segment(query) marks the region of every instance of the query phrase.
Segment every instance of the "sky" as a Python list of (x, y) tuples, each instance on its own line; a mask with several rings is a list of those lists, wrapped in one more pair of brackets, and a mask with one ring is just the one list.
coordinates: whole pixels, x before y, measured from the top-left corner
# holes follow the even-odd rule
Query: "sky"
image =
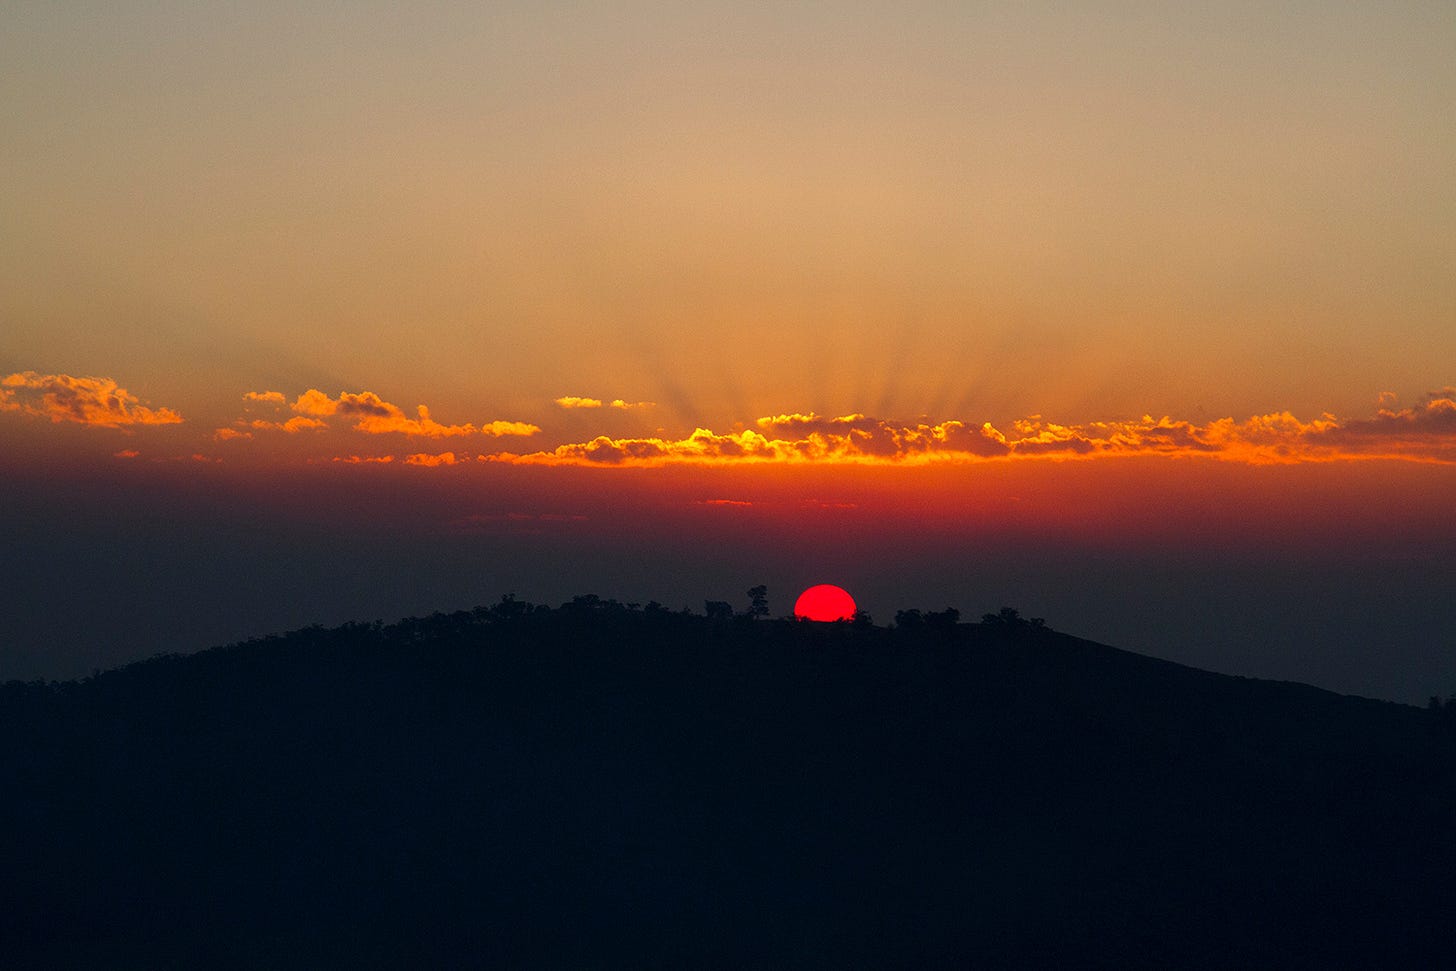
[(880, 623), (907, 606), (978, 614), (1012, 604), (1060, 629), (1202, 667), (1414, 702), (1456, 690), (1456, 611), (1449, 552), (1456, 524), (1456, 20), (1445, 3), (1323, 4), (911, 4), (21, 3), (0, 11), (0, 539), (5, 542), (0, 677), (70, 677), (165, 650), (188, 650), (290, 627), (469, 607), (509, 593), (553, 603), (581, 593), (695, 606), (766, 582), (777, 613), (811, 582), (841, 582)]

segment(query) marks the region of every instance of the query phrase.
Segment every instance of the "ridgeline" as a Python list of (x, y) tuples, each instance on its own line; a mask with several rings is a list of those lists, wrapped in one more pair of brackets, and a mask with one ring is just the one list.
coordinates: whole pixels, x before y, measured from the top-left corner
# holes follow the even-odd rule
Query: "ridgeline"
[(1451, 960), (1456, 854), (1456, 705), (1428, 710), (1196, 670), (1070, 637), (1004, 612), (970, 625), (950, 613), (901, 612), (894, 627), (742, 617), (713, 604), (705, 616), (583, 597), (554, 610), (506, 598), (490, 608), (401, 622), (307, 629), (187, 656), (159, 657), (72, 683), (10, 683), (0, 688), (0, 958), (5, 967), (627, 967), (720, 968), (1393, 966)]

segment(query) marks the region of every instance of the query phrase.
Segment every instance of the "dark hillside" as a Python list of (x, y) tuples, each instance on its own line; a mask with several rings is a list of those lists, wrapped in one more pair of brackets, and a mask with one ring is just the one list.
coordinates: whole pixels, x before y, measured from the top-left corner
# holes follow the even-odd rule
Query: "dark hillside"
[(1108, 966), (1360, 966), (1449, 959), (1456, 864), (1456, 735), (1432, 712), (1307, 688), (1214, 675), (1018, 624), (876, 626), (696, 617), (584, 599), (553, 611), (518, 603), (395, 624), (312, 629), (185, 657), (153, 659), (76, 683), (5, 686), (0, 695), (0, 940), (16, 966), (919, 967), (984, 964)]

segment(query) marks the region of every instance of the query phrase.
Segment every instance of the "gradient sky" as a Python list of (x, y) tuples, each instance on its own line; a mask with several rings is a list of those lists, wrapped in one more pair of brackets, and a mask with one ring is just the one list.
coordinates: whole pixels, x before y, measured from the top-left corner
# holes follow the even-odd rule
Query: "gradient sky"
[[(1, 600), (17, 629), (0, 655), (0, 677), (54, 675), (318, 620), (471, 606), (507, 590), (546, 600), (589, 590), (630, 600), (730, 598), (767, 579), (785, 612), (797, 585), (841, 580), (884, 621), (903, 605), (982, 612), (1013, 602), (1062, 629), (1221, 670), (1284, 677), (1411, 701), (1456, 689), (1456, 618), (1443, 544), (1456, 529), (1456, 20), (1447, 4), (1034, 4), (114, 4), (17, 2), (0, 17), (0, 466), (12, 496), (0, 519), (16, 570)], [(187, 619), (159, 641), (142, 632), (179, 609)], [(227, 569), (197, 569), (201, 549), (219, 550)], [(70, 611), (79, 574), (95, 609)]]

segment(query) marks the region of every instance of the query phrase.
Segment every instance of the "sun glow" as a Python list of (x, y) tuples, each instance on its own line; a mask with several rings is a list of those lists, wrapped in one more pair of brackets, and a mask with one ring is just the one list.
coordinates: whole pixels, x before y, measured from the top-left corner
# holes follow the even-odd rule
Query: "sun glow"
[(818, 584), (808, 588), (800, 595), (795, 604), (794, 613), (795, 617), (800, 619), (823, 622), (829, 622), (852, 619), (856, 611), (856, 603), (848, 592), (838, 586), (830, 584)]

